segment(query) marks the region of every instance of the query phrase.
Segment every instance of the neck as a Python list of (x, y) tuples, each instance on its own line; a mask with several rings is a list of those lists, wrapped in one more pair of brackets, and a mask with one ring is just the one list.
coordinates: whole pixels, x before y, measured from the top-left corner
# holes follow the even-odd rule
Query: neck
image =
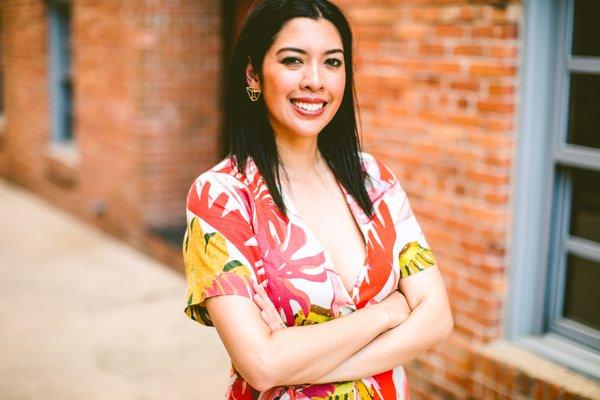
[(277, 138), (277, 149), (280, 160), (285, 173), (288, 177), (305, 176), (314, 174), (322, 163), (322, 159), (317, 144), (317, 139), (316, 138), (298, 138), (292, 141), (281, 138)]

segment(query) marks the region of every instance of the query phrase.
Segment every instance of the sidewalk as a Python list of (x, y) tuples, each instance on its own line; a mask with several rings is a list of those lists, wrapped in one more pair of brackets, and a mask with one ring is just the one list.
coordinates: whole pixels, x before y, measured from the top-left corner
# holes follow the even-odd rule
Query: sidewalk
[(214, 329), (201, 326), (184, 316), (185, 284), (182, 276), (146, 256), (21, 189), (0, 179), (0, 398), (4, 400), (23, 399), (127, 399), (218, 399), (223, 397), (228, 380), (229, 359)]

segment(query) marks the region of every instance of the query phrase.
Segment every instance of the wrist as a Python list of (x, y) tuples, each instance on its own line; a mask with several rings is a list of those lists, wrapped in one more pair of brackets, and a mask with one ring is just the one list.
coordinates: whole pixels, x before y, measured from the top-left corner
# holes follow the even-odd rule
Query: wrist
[(375, 304), (372, 308), (380, 315), (379, 317), (383, 322), (383, 326), (384, 326), (386, 330), (390, 329), (394, 327), (398, 324), (393, 315), (388, 308), (380, 304)]

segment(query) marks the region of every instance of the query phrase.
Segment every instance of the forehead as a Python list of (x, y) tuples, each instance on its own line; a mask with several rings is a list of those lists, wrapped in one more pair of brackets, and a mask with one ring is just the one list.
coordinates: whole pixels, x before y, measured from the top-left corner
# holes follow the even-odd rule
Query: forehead
[(282, 47), (295, 47), (303, 49), (307, 51), (314, 51), (319, 52), (335, 48), (343, 49), (341, 36), (334, 24), (323, 18), (316, 20), (309, 18), (294, 18), (284, 24), (282, 28), (277, 35), (273, 44), (270, 50), (275, 52)]

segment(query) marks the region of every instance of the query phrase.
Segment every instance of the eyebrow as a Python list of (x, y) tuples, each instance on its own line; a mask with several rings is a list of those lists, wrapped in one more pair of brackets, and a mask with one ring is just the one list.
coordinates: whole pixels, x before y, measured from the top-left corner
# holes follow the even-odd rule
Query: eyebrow
[[(279, 54), (286, 51), (290, 51), (297, 52), (303, 54), (307, 54), (307, 51), (304, 50), (299, 48), (289, 47), (284, 47), (280, 49), (276, 52), (277, 56)], [(337, 49), (332, 49), (328, 50), (323, 53), (325, 55), (333, 54), (334, 53), (339, 53), (337, 52), (344, 54), (343, 50), (336, 48)]]

